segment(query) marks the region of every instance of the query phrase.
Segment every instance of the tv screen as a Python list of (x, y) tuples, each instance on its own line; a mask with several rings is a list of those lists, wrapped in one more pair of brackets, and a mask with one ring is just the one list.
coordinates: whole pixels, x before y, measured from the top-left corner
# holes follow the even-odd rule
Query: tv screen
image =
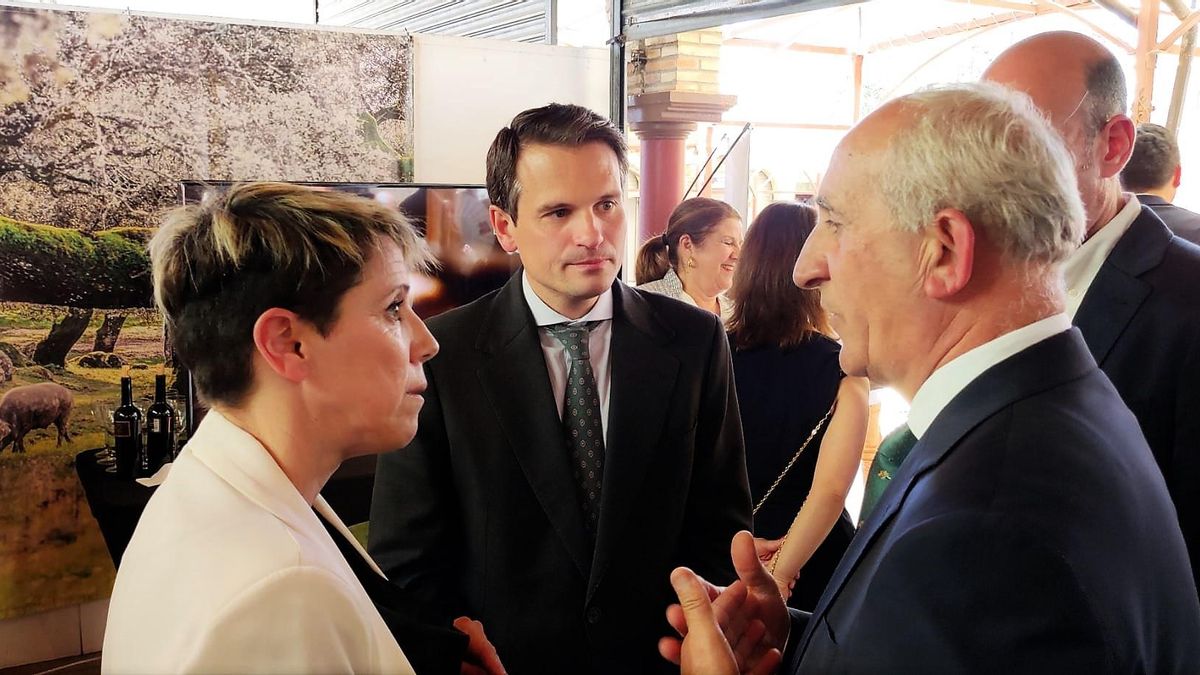
[[(383, 183), (297, 183), (317, 189), (341, 190), (370, 198), (399, 210), (410, 218), (428, 242), (441, 267), (430, 275), (413, 275), (414, 306), (419, 316), (428, 318), (467, 303), (503, 285), (519, 265), (518, 256), (510, 256), (502, 250), (492, 233), (488, 216), (489, 201), (485, 187), (477, 185), (390, 184)], [(182, 200), (184, 204), (198, 203), (208, 192), (226, 190), (231, 182), (181, 181)]]

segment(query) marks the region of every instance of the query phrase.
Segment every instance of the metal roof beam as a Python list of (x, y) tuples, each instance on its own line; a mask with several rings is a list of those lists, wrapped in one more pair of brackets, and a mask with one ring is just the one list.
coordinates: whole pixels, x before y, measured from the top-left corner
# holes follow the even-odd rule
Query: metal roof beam
[(1197, 26), (1200, 21), (1200, 10), (1196, 10), (1184, 18), (1178, 26), (1169, 35), (1155, 46), (1160, 51), (1169, 51), (1179, 37), (1189, 30)]
[[(1136, 53), (1136, 48), (1118, 37), (1113, 35), (1096, 23), (1083, 16), (1071, 7), (1049, 0), (1036, 0), (1039, 5), (1047, 9), (1063, 13), (1088, 26), (1091, 30), (1104, 37), (1130, 54)], [(1143, 5), (1153, 2), (1157, 4), (1157, 0), (1143, 0)]]
[(725, 46), (759, 48), (785, 49), (791, 51), (837, 55), (848, 55), (850, 50), (843, 47), (795, 43), (786, 44), (781, 42), (743, 38), (727, 38), (721, 43)]
[(1105, 9), (1106, 9), (1132, 27), (1136, 28), (1138, 19), (1137, 14), (1133, 10), (1122, 4), (1117, 0), (1093, 0), (1096, 4)]

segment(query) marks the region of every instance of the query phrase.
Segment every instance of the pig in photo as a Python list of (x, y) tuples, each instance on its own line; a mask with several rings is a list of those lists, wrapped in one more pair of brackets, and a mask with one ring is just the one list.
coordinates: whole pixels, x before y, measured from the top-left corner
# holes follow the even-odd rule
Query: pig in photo
[(25, 453), (24, 438), (29, 431), (54, 425), (58, 430), (57, 445), (61, 446), (63, 440), (71, 440), (67, 424), (73, 404), (73, 394), (63, 386), (53, 383), (41, 383), (12, 388), (0, 400), (0, 453), (11, 441), (14, 445), (13, 452)]

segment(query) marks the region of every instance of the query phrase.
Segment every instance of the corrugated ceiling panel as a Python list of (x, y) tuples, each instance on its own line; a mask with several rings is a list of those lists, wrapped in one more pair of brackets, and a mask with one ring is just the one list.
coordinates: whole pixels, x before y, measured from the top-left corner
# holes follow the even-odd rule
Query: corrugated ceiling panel
[(621, 0), (624, 16), (625, 35), (629, 40), (713, 27), (738, 22), (843, 5), (855, 4), (867, 0)]
[(318, 0), (319, 24), (324, 25), (348, 26), (377, 30), (406, 30), (412, 33), (442, 34), (469, 37), (492, 38), (534, 43), (547, 43), (547, 0)]

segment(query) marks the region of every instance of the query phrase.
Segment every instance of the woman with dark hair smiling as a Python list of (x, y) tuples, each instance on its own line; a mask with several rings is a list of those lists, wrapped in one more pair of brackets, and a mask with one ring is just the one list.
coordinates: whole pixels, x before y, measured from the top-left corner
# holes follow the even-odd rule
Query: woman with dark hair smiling
[(866, 431), (868, 386), (865, 379), (843, 376), (838, 363), (839, 345), (832, 337), (817, 291), (799, 289), (792, 281), (792, 269), (807, 237), (815, 225), (815, 208), (797, 202), (781, 202), (768, 205), (750, 225), (732, 287), (733, 310), (729, 325), (736, 385), (745, 438), (749, 482), (756, 507), (754, 526), (759, 551), (791, 606), (811, 611), (854, 534), (853, 524), (844, 510), (844, 502), (860, 460)]
[(719, 316), (724, 322), (729, 319), (732, 304), (725, 294), (732, 282), (742, 243), (742, 219), (728, 203), (709, 198), (697, 197), (685, 200), (674, 209), (669, 218), (665, 232), (644, 242), (638, 253), (635, 276), (639, 288), (668, 296), (699, 307)]

